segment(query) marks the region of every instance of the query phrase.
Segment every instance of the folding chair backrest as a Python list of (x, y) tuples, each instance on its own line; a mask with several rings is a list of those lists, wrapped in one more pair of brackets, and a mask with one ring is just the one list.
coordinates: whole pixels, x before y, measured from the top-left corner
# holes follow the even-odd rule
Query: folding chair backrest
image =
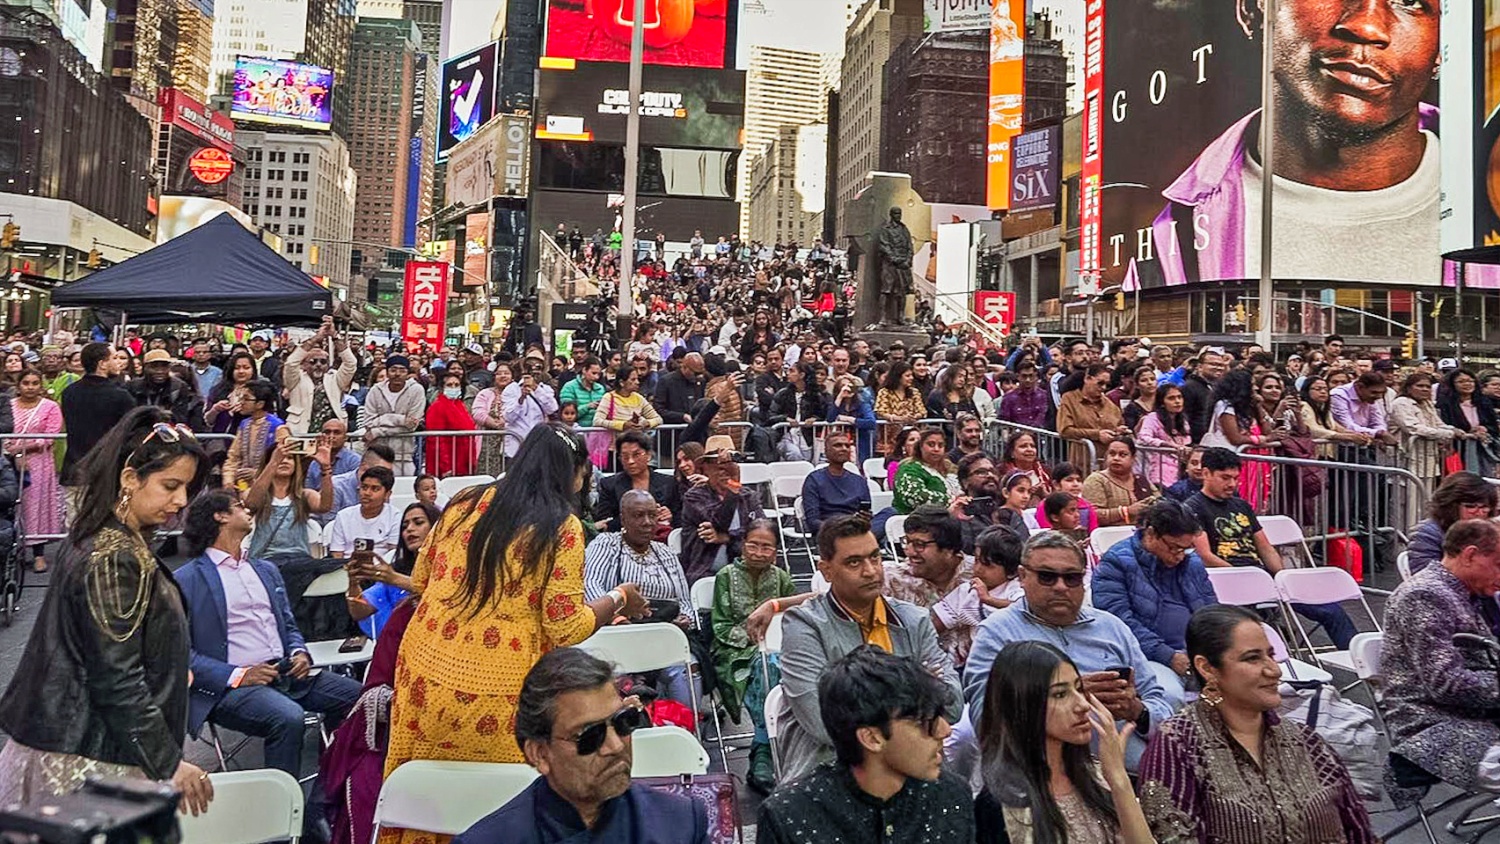
[(766, 464), (772, 478), (792, 477), (800, 480), (815, 470), (814, 464), (809, 461), (798, 461), (778, 461)]
[(739, 463), (740, 481), (744, 486), (767, 485), (772, 481), (773, 477), (768, 464), (750, 463)]
[(811, 592), (815, 594), (825, 594), (829, 589), (829, 584), (821, 572), (815, 569), (812, 578), (810, 585)]
[(690, 596), (695, 609), (702, 610), (712, 610), (716, 577), (711, 576), (698, 579), (690, 586)]
[(779, 718), (782, 699), (784, 695), (783, 687), (779, 684), (769, 690), (764, 701), (764, 716), (766, 728), (769, 738), (774, 740), (779, 734)]
[(871, 490), (871, 503), (872, 513), (878, 513), (887, 508), (893, 506), (894, 498), (894, 493), (890, 492)]
[(1261, 625), (1270, 643), (1273, 657), (1278, 663), (1285, 664), (1291, 660), (1291, 655), (1283, 637), (1272, 625), (1262, 622)]
[(904, 524), (907, 517), (904, 515), (894, 515), (886, 522), (885, 529), (887, 542), (893, 547), (904, 541), (905, 532), (904, 528)]
[(612, 663), (618, 672), (632, 674), (658, 670), (672, 666), (690, 664), (691, 652), (688, 640), (680, 627), (670, 623), (649, 623), (602, 627), (578, 646), (599, 658)]
[(772, 479), (772, 490), (778, 501), (782, 499), (794, 499), (801, 495), (804, 478), (789, 476), (779, 476)]
[(870, 480), (877, 482), (883, 486), (887, 477), (885, 457), (872, 457), (864, 460), (861, 465), (862, 475)]
[(349, 583), (349, 577), (346, 569), (341, 567), (317, 577), (309, 584), (304, 593), (304, 597), (316, 597), (347, 594)]
[(1029, 508), (1023, 511), (1023, 520), (1029, 530), (1035, 532), (1041, 529), (1040, 525), (1037, 519), (1037, 508)]
[(291, 775), (275, 768), (210, 774), (210, 780), (216, 796), (206, 812), (197, 816), (179, 815), (182, 844), (254, 844), (300, 837), (302, 833), (304, 801), (302, 789)]
[(1349, 650), (1351, 661), (1358, 677), (1362, 680), (1369, 680), (1379, 676), (1381, 669), (1381, 659), (1383, 652), (1383, 633), (1375, 632), (1358, 633), (1351, 641)]
[(317, 522), (310, 519), (306, 522), (307, 542), (311, 554), (316, 560), (325, 557), (326, 545), (323, 527)]
[(1397, 555), (1396, 564), (1400, 577), (1403, 582), (1409, 579), (1412, 575), (1410, 564), (1410, 554), (1406, 550)]
[(418, 500), (416, 495), (413, 491), (412, 493), (392, 494), (390, 501), (391, 506), (398, 512), (404, 512), (407, 506), (414, 503)]
[(1362, 593), (1358, 584), (1347, 571), (1333, 566), (1296, 569), (1284, 569), (1275, 575), (1275, 583), (1285, 600), (1292, 603), (1323, 604), (1362, 599)]
[(518, 763), (488, 763), (420, 760), (403, 763), (386, 779), (381, 789), (373, 820), (379, 827), (392, 827), (448, 835), (460, 834), (486, 816), (503, 806), (531, 785), (539, 773), (529, 765)]
[[(876, 495), (886, 494), (883, 486), (873, 479), (867, 478), (866, 480), (868, 489), (873, 499)], [(872, 512), (879, 512), (880, 508), (876, 507)], [(893, 497), (893, 493), (889, 494)]]
[(1251, 606), (1267, 603), (1280, 603), (1282, 599), (1275, 582), (1266, 571), (1257, 567), (1235, 567), (1231, 568), (1213, 567), (1206, 570), (1219, 602), (1243, 606)]
[(777, 653), (781, 652), (784, 613), (776, 613), (772, 617), (761, 644), (761, 650), (770, 653)]
[(1130, 526), (1097, 527), (1090, 535), (1090, 543), (1096, 554), (1101, 556), (1117, 543), (1129, 537), (1134, 534), (1135, 528)]
[(669, 725), (642, 729), (632, 734), (632, 766), (631, 775), (636, 778), (692, 775), (701, 775), (708, 773), (709, 756), (706, 750), (694, 735), (681, 727)]
[(438, 483), (438, 492), (441, 497), (451, 499), (470, 487), (488, 485), (495, 481), (494, 477), (487, 474), (481, 475), (457, 476), (441, 479)]
[(1306, 543), (1303, 531), (1296, 521), (1286, 515), (1268, 515), (1259, 517), (1259, 521), (1268, 541), (1274, 546), (1291, 545), (1302, 545)]
[(669, 533), (666, 544), (669, 549), (675, 554), (680, 554), (682, 550), (682, 538), (683, 530), (680, 528), (674, 528)]
[(415, 495), (415, 476), (396, 476), (392, 491), (393, 495)]

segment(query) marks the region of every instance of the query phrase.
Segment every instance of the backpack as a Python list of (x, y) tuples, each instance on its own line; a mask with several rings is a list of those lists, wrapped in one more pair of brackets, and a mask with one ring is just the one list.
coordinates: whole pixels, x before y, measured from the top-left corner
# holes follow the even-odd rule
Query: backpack
[(1302, 681), (1290, 680), (1281, 684), (1282, 704), (1278, 709), (1279, 716), (1308, 725), (1328, 744), (1345, 766), (1358, 795), (1365, 800), (1379, 800), (1383, 798), (1384, 769), (1389, 747), (1384, 733), (1377, 727), (1374, 713), (1369, 708), (1345, 699), (1335, 687), (1316, 681)]

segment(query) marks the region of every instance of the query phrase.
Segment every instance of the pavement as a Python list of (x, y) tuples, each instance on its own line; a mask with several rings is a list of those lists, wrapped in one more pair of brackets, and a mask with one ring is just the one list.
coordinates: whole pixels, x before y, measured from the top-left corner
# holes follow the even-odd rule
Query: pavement
[[(27, 572), (19, 614), (10, 627), (0, 627), (0, 684), (8, 685), (14, 674), (45, 593), (48, 576)], [(1389, 803), (1372, 804), (1370, 809), (1375, 830), (1387, 844), (1431, 844), (1412, 810), (1397, 812)], [(746, 844), (755, 844), (755, 821), (761, 797), (743, 785), (748, 761), (748, 741), (730, 742), (729, 768), (739, 783), (738, 794)], [(1455, 836), (1445, 828), (1462, 810), (1478, 801), (1466, 800), (1447, 805), (1431, 815), (1436, 844), (1478, 841), (1500, 844), (1500, 827), (1476, 837), (1482, 826), (1468, 827)], [(188, 742), (186, 754), (190, 761), (211, 770), (217, 765), (212, 747), (203, 741)], [(235, 767), (244, 768), (260, 765), (260, 745), (252, 740), (236, 757)], [(1424, 805), (1437, 806), (1459, 795), (1455, 789), (1440, 785), (1424, 800)], [(1394, 571), (1375, 572), (1372, 579), (1376, 588), (1393, 589), (1397, 578)], [(316, 741), (309, 735), (303, 769), (310, 772), (316, 768)], [(1358, 606), (1347, 606), (1352, 618), (1361, 630), (1371, 629), (1370, 622)], [(712, 771), (723, 771), (718, 745), (710, 739), (708, 746)], [(1348, 691), (1347, 697), (1370, 706), (1368, 690), (1361, 686)], [(793, 572), (806, 575), (809, 571), (807, 561), (794, 560)], [(1475, 812), (1476, 816), (1498, 816), (1500, 810), (1491, 807)], [(227, 746), (235, 744), (239, 737), (227, 729), (223, 734)], [(1371, 599), (1372, 608), (1378, 615), (1384, 607), (1379, 595)], [(176, 567), (186, 561), (183, 557), (167, 559), (168, 566)], [(749, 724), (747, 716), (738, 729), (742, 732)], [(1340, 686), (1355, 679), (1339, 677)], [(727, 724), (726, 731), (736, 731), (734, 724)], [(1388, 835), (1389, 831), (1400, 828), (1396, 835)]]

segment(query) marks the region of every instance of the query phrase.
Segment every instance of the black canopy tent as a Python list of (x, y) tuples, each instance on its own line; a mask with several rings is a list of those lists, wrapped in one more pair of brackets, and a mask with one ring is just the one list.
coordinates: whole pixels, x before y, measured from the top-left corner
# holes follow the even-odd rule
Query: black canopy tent
[(53, 307), (105, 309), (124, 313), (129, 323), (209, 322), (222, 324), (257, 323), (281, 325), (314, 324), (333, 312), (332, 295), (228, 214), (221, 214), (198, 228), (72, 284), (54, 290), (51, 296)]

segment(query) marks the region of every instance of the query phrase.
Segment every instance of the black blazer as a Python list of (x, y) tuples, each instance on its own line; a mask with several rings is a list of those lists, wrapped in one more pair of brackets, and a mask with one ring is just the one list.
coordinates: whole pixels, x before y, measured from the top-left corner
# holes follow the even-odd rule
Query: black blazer
[[(603, 479), (600, 484), (598, 498), (593, 511), (594, 521), (608, 521), (607, 531), (617, 531), (621, 530), (620, 517), (620, 502), (623, 494), (631, 489), (631, 478), (622, 471)], [(661, 472), (652, 471), (649, 482), (649, 490), (659, 506), (668, 506), (675, 515), (681, 511), (681, 495), (674, 477)]]

